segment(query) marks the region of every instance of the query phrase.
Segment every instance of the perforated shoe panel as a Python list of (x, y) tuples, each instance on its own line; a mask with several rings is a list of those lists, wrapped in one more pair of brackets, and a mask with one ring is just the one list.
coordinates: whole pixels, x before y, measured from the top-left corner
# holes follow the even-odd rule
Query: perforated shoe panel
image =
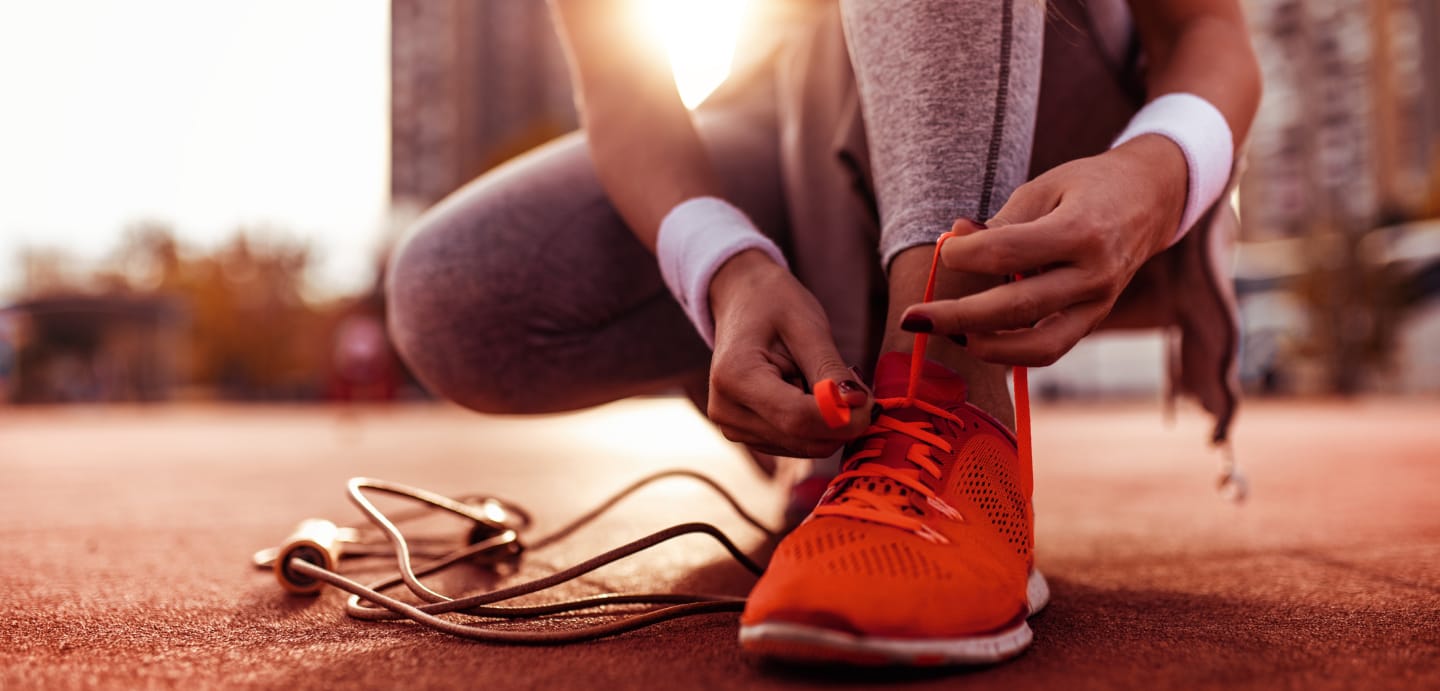
[(1013, 434), (993, 417), (965, 402), (965, 387), (956, 374), (929, 362), (916, 399), (906, 398), (908, 354), (891, 353), (883, 357), (877, 369), (875, 396), (886, 405), (862, 438), (849, 445), (841, 471), (811, 515), (780, 543), (768, 568), (751, 593), (741, 619), (742, 627), (783, 625), (842, 635), (913, 640), (959, 640), (985, 636), (1017, 625), (1027, 611), (1027, 586), (1031, 552), (1028, 469), (1022, 466)]
[(949, 581), (954, 579), (955, 573), (936, 560), (904, 542), (878, 540), (855, 530), (843, 528), (833, 529), (803, 531), (791, 540), (785, 541), (777, 552), (777, 557), (800, 560), (819, 565), (824, 572), (836, 575), (903, 580), (914, 579)]
[(992, 435), (975, 435), (957, 452), (951, 482), (951, 491), (967, 498), (984, 513), (987, 519), (1023, 559), (1029, 560), (1033, 542), (1029, 501), (1022, 488), (1014, 459), (1014, 450), (1004, 441)]

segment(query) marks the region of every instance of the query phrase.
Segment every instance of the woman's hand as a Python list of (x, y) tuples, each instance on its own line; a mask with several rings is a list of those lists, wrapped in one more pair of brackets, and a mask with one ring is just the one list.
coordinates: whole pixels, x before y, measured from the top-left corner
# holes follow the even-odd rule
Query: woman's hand
[(1188, 171), (1183, 154), (1174, 143), (1160, 135), (1144, 135), (1100, 155), (1065, 163), (1019, 188), (985, 229), (963, 219), (955, 224), (955, 231), (965, 235), (948, 239), (941, 249), (941, 265), (952, 271), (1008, 276), (1024, 274), (1026, 278), (954, 300), (942, 300), (909, 308), (904, 316), (902, 328), (947, 334), (979, 359), (1002, 364), (1040, 366), (1051, 364), (1100, 324), (1141, 265), (1168, 245), (1175, 235), (1186, 199)]
[[(818, 458), (828, 456), (848, 441), (859, 436), (870, 423), (872, 399), (838, 353), (822, 306), (788, 271), (757, 250), (737, 254), (719, 269), (710, 285), (711, 306), (716, 325), (716, 345), (711, 365), (708, 415), (727, 438), (775, 455)], [(838, 382), (843, 400), (852, 410), (850, 424), (835, 430), (826, 425), (813, 398), (801, 382), (813, 383), (829, 378)]]

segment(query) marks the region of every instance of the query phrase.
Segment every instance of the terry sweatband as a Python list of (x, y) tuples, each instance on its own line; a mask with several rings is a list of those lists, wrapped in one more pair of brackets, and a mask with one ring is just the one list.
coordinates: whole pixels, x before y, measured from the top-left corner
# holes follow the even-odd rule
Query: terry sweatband
[(1231, 176), (1234, 152), (1232, 132), (1222, 114), (1207, 100), (1190, 93), (1171, 93), (1160, 96), (1139, 110), (1113, 144), (1112, 149), (1142, 134), (1159, 134), (1172, 140), (1182, 150), (1188, 169), (1188, 190), (1180, 225), (1170, 244), (1178, 242), (1200, 217), (1223, 193)]
[(713, 349), (715, 342), (715, 326), (709, 303), (709, 286), (715, 274), (725, 262), (742, 251), (756, 249), (762, 251), (778, 264), (788, 269), (788, 265), (778, 246), (771, 240), (759, 232), (744, 212), (724, 200), (713, 197), (696, 197), (683, 202), (672, 209), (661, 222), (657, 239), (656, 254), (664, 282), (679, 302), (703, 339)]

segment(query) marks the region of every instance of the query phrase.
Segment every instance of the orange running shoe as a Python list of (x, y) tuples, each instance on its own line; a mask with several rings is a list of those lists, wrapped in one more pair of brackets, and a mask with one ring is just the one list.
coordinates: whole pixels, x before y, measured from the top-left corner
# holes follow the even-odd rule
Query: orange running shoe
[(875, 392), (881, 411), (864, 436), (852, 443), (842, 468), (809, 518), (780, 543), (768, 568), (751, 593), (741, 620), (740, 640), (745, 650), (782, 659), (870, 664), (942, 665), (996, 662), (1017, 654), (1029, 645), (1032, 635), (1026, 619), (1046, 603), (1049, 588), (1033, 566), (1032, 473), (1018, 458), (1015, 435), (989, 415), (967, 402), (964, 380), (948, 368), (927, 359), (913, 378), (911, 354), (892, 352), (882, 357), (877, 368)]

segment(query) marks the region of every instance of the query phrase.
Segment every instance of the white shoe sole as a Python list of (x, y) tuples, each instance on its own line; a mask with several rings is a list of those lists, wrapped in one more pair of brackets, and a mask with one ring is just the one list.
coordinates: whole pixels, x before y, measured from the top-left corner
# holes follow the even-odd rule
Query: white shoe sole
[[(740, 642), (747, 651), (771, 657), (805, 662), (837, 662), (851, 664), (928, 666), (989, 664), (1009, 659), (1026, 649), (1034, 637), (1027, 621), (1022, 621), (1014, 627), (997, 633), (949, 639), (902, 639), (860, 636), (825, 628), (784, 622), (763, 623), (740, 628)], [(1046, 606), (1050, 596), (1048, 585), (1039, 570), (1032, 570), (1027, 583), (1028, 616), (1033, 616)]]

